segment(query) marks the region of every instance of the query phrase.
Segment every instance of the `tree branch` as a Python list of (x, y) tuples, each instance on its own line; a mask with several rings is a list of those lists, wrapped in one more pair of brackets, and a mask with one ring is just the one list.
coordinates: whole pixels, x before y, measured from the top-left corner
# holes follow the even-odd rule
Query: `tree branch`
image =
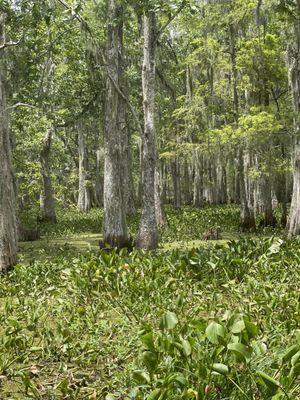
[(186, 5), (187, 4), (186, 0), (183, 0), (180, 6), (176, 12), (171, 16), (170, 16), (168, 20), (161, 28), (157, 33), (156, 38), (157, 40), (159, 37), (171, 23), (181, 12)]
[(11, 42), (7, 42), (1, 45), (0, 46), (0, 50), (2, 50), (8, 47), (10, 47), (18, 45), (20, 42), (21, 41), (15, 42), (9, 41)]
[(7, 110), (12, 109), (19, 107), (33, 108), (37, 108), (36, 106), (29, 104), (20, 102), (15, 104), (11, 106), (9, 106), (5, 109)]

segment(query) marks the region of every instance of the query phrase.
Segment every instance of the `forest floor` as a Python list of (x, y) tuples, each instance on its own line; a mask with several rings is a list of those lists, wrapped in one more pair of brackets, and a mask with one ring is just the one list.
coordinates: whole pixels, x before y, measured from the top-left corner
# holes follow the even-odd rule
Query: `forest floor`
[[(300, 333), (299, 286), (300, 240), (285, 240), (280, 231), (265, 231), (250, 235), (240, 235), (238, 231), (239, 210), (233, 206), (200, 209), (186, 208), (176, 211), (167, 209), (168, 224), (161, 232), (161, 247), (156, 253), (132, 252), (104, 253), (99, 250), (97, 244), (100, 238), (102, 210), (94, 210), (87, 214), (79, 214), (74, 210), (60, 211), (58, 225), (43, 225), (42, 239), (36, 242), (20, 244), (21, 253), (19, 265), (5, 277), (0, 277), (0, 399), (107, 399), (161, 399), (298, 399), (300, 395)], [(221, 226), (222, 239), (217, 241), (202, 241), (203, 233), (212, 226)], [(133, 216), (130, 220), (130, 233), (134, 236), (138, 226), (138, 218)]]

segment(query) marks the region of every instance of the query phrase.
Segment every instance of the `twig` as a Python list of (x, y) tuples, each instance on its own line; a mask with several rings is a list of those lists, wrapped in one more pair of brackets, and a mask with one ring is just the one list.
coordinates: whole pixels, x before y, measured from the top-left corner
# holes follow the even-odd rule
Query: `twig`
[(7, 42), (1, 45), (0, 46), (0, 50), (2, 50), (8, 47), (10, 47), (18, 45), (20, 42), (21, 41), (15, 42), (9, 41), (11, 42)]
[(9, 106), (5, 109), (7, 110), (12, 109), (19, 107), (35, 108), (38, 108), (35, 106), (30, 104), (19, 102), (11, 106)]

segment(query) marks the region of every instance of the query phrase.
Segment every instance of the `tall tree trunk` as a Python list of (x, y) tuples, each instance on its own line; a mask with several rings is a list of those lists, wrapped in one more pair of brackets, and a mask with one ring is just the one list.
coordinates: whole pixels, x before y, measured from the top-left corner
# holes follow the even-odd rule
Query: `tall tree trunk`
[(264, 216), (262, 223), (262, 226), (267, 227), (275, 227), (276, 223), (276, 222), (273, 211), (272, 202), (272, 192), (271, 185), (270, 176), (266, 175), (263, 175), (260, 179), (260, 189), (262, 205), (262, 209)]
[(104, 176), (104, 215), (103, 228), (104, 242), (111, 246), (120, 248), (128, 245), (128, 238), (125, 209), (122, 193), (121, 176), (121, 132), (118, 123), (119, 119), (118, 115), (119, 109), (119, 95), (116, 86), (120, 83), (119, 70), (119, 57), (118, 53), (119, 37), (119, 25), (123, 15), (123, 10), (118, 1), (114, 0), (108, 0), (107, 57), (107, 88), (105, 118), (105, 126), (104, 145), (105, 149)]
[[(0, 50), (0, 130), (0, 272), (5, 272), (17, 263), (17, 229), (16, 208), (16, 204), (11, 154), (11, 149), (9, 133), (6, 99), (5, 78), (5, 73), (4, 50)], [(0, 13), (0, 44), (5, 42), (4, 32), (5, 16)]]
[[(238, 181), (236, 186), (236, 190), (238, 189), (238, 194), (240, 202), (240, 227), (242, 231), (246, 231), (255, 228), (255, 219), (252, 210), (249, 206), (245, 173), (245, 168), (244, 151), (243, 144), (241, 143), (239, 144), (237, 161), (238, 165), (238, 171), (237, 175)], [(238, 76), (237, 72), (236, 61), (236, 28), (232, 22), (230, 22), (229, 27), (230, 49), (230, 53), (233, 82), (233, 113), (235, 122), (237, 123), (239, 118), (239, 99), (237, 85)]]
[(173, 202), (174, 208), (180, 208), (181, 206), (181, 196), (180, 177), (180, 168), (179, 157), (176, 155), (174, 160), (171, 160), (171, 169), (173, 185)]
[(144, 129), (142, 141), (142, 203), (143, 209), (136, 244), (138, 248), (149, 249), (155, 249), (158, 244), (158, 237), (155, 207), (155, 179), (156, 157), (155, 126), (154, 118), (155, 104), (155, 63), (156, 41), (156, 16), (154, 11), (150, 11), (144, 18), (144, 56), (142, 73), (143, 91), (144, 125)]
[[(126, 214), (129, 215), (134, 215), (136, 211), (135, 204), (135, 200), (132, 170), (131, 141), (131, 132), (128, 126), (127, 115), (127, 105), (124, 99), (120, 97), (118, 105), (119, 108), (118, 113), (118, 126), (120, 130), (121, 140), (121, 157), (120, 161), (122, 165), (121, 167), (122, 175), (122, 194), (125, 206)], [(118, 26), (119, 30), (118, 29), (119, 65), (119, 86), (123, 93), (127, 96), (128, 89), (125, 74), (125, 64), (123, 40), (123, 22), (121, 18)]]
[(57, 219), (55, 209), (55, 203), (52, 184), (51, 173), (51, 166), (50, 157), (51, 147), (53, 132), (53, 127), (50, 127), (47, 131), (43, 140), (42, 149), (40, 153), (41, 171), (43, 183), (43, 188), (42, 201), (43, 205), (42, 209), (43, 213), (43, 220), (53, 223), (57, 223)]
[(96, 207), (102, 207), (103, 205), (103, 177), (101, 171), (102, 173), (103, 154), (103, 150), (99, 147), (96, 151), (96, 163), (95, 184), (95, 203)]
[(193, 199), (193, 203), (194, 207), (203, 207), (204, 202), (203, 197), (203, 169), (202, 156), (200, 156), (199, 152), (195, 150), (195, 154), (193, 155), (194, 167), (194, 182)]
[(250, 230), (255, 228), (255, 220), (248, 203), (246, 188), (245, 178), (244, 159), (244, 152), (240, 143), (238, 158), (238, 174), (239, 178), (240, 200), (241, 211), (240, 216), (240, 227), (242, 231)]
[(136, 212), (136, 198), (134, 185), (133, 178), (132, 163), (131, 140), (131, 134), (130, 129), (126, 124), (126, 128), (124, 132), (125, 137), (124, 146), (124, 152), (123, 154), (126, 165), (123, 171), (123, 177), (124, 187), (123, 185), (124, 193), (124, 201), (127, 215), (134, 215)]
[(78, 164), (79, 168), (78, 173), (79, 180), (78, 191), (78, 198), (77, 205), (78, 211), (84, 212), (85, 211), (86, 179), (86, 160), (85, 141), (83, 127), (81, 120), (78, 125)]
[(89, 211), (92, 207), (92, 200), (93, 196), (92, 192), (91, 175), (89, 163), (88, 155), (86, 152), (86, 157), (85, 168), (86, 172), (85, 187), (85, 191), (84, 195), (85, 195), (84, 203), (85, 205), (84, 210), (85, 212)]
[(155, 210), (157, 226), (161, 226), (165, 225), (166, 221), (166, 215), (165, 217), (164, 207), (162, 199), (162, 193), (161, 176), (160, 169), (158, 163), (159, 163), (157, 160), (157, 164), (155, 170), (155, 194), (154, 192), (155, 198)]
[(294, 112), (294, 143), (293, 166), (293, 192), (290, 212), (287, 227), (289, 236), (298, 235), (300, 232), (300, 0), (297, 0), (298, 11), (297, 14), (297, 20), (295, 20), (293, 29), (294, 37), (294, 41), (289, 50), (289, 77), (293, 100)]

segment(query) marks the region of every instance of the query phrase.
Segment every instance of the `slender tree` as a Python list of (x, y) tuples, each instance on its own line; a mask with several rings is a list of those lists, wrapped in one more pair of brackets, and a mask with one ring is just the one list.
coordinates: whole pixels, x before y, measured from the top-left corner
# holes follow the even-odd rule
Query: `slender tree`
[(0, 12), (0, 100), (0, 272), (5, 272), (17, 262), (17, 233), (16, 210), (16, 204), (14, 182), (11, 155), (11, 149), (6, 100), (6, 91), (4, 50), (6, 45), (5, 38), (5, 14)]
[(142, 71), (143, 97), (144, 121), (144, 130), (142, 140), (142, 157), (141, 161), (142, 177), (142, 214), (136, 243), (137, 247), (150, 250), (156, 248), (158, 244), (158, 239), (157, 224), (155, 206), (155, 180), (156, 158), (155, 121), (154, 122), (155, 102), (155, 64), (156, 42), (156, 16), (155, 11), (151, 10), (146, 12), (144, 19), (144, 44), (143, 51), (144, 55)]
[(289, 51), (289, 77), (292, 94), (294, 110), (294, 143), (293, 166), (293, 193), (290, 213), (288, 223), (288, 232), (290, 236), (297, 235), (300, 233), (300, 0), (296, 0), (296, 17), (293, 26), (293, 42), (290, 46)]
[(43, 140), (41, 152), (40, 153), (41, 171), (43, 182), (42, 208), (43, 214), (43, 219), (49, 222), (56, 223), (57, 221), (55, 209), (55, 201), (53, 193), (52, 183), (51, 178), (51, 166), (50, 157), (51, 145), (53, 133), (53, 127), (50, 127), (47, 131)]
[(104, 151), (105, 149), (104, 159), (104, 225), (103, 223), (104, 242), (113, 247), (125, 247), (128, 243), (128, 237), (126, 221), (126, 215), (122, 193), (121, 176), (121, 131), (118, 124), (119, 120), (119, 96), (118, 89), (120, 80), (119, 56), (118, 52), (119, 48), (119, 25), (123, 15), (123, 9), (118, 1), (114, 0), (108, 0), (107, 52), (107, 88), (105, 118)]

